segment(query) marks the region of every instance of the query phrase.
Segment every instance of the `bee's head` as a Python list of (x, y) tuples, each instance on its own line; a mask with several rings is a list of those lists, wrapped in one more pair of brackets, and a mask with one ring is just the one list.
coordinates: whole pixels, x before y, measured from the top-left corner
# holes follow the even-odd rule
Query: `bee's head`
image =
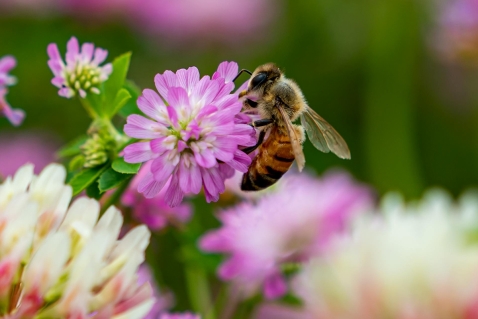
[(256, 68), (256, 69), (252, 74), (249, 82), (247, 92), (258, 92), (262, 93), (264, 89), (280, 79), (282, 77), (282, 73), (277, 66), (273, 63), (267, 63)]

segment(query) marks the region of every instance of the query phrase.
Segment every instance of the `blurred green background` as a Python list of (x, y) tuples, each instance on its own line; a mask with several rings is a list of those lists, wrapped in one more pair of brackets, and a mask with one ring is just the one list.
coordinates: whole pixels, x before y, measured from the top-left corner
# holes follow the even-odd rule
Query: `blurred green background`
[[(320, 174), (332, 167), (341, 167), (349, 171), (357, 178), (368, 183), (380, 193), (397, 189), (409, 198), (416, 198), (429, 186), (442, 186), (456, 195), (469, 187), (476, 186), (478, 178), (478, 89), (478, 70), (468, 61), (453, 59), (439, 50), (445, 46), (453, 52), (453, 44), (440, 37), (443, 27), (440, 23), (441, 8), (434, 2), (403, 0), (374, 1), (370, 0), (251, 0), (263, 3), (256, 11), (245, 12), (244, 24), (260, 21), (259, 25), (248, 32), (235, 33), (233, 29), (214, 26), (213, 31), (197, 32), (181, 30), (160, 30), (147, 26), (140, 27), (140, 17), (132, 15), (122, 7), (127, 0), (118, 0), (118, 8), (111, 0), (106, 8), (77, 9), (80, 1), (30, 0), (0, 0), (0, 57), (10, 53), (17, 58), (18, 65), (12, 72), (18, 79), (18, 84), (10, 88), (8, 100), (13, 107), (24, 109), (28, 115), (22, 126), (14, 128), (4, 118), (0, 118), (0, 138), (7, 139), (21, 132), (45, 132), (59, 143), (65, 143), (83, 133), (89, 125), (89, 119), (78, 101), (61, 98), (50, 81), (53, 76), (47, 65), (46, 46), (52, 42), (57, 43), (63, 55), (69, 37), (76, 36), (81, 43), (90, 42), (109, 51), (108, 61), (126, 51), (134, 52), (128, 77), (142, 88), (153, 88), (154, 74), (196, 65), (203, 74), (212, 74), (222, 60), (237, 61), (240, 67), (252, 70), (262, 63), (275, 62), (284, 70), (287, 76), (297, 81), (310, 105), (337, 129), (347, 142), (352, 154), (352, 160), (344, 161), (331, 154), (322, 154), (306, 141), (305, 150), (308, 167)], [(187, 277), (196, 278), (203, 268), (187, 268), (183, 277), (176, 276), (176, 265), (182, 259), (195, 260), (213, 273), (220, 257), (201, 257), (194, 248), (196, 239), (205, 229), (217, 226), (217, 221), (209, 214), (202, 212), (213, 210), (201, 197), (194, 200), (197, 218), (190, 223), (188, 236), (179, 237), (171, 231), (159, 241), (154, 234), (148, 258), (160, 282), (166, 281), (168, 287), (184, 286)], [(168, 260), (168, 266), (159, 271), (162, 261), (155, 256), (160, 249), (166, 257), (178, 253), (178, 260)], [(186, 292), (176, 292), (178, 308), (188, 309), (195, 296), (187, 304)], [(176, 248), (181, 241), (186, 243), (179, 253)], [(227, 17), (235, 14), (234, 10), (223, 13)], [(169, 1), (161, 0), (162, 5), (167, 6)]]

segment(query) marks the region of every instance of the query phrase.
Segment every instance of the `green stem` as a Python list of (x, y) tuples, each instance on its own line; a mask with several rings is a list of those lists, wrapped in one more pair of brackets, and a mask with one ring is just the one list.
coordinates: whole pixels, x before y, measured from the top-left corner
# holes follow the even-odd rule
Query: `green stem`
[(82, 105), (89, 116), (94, 120), (98, 117), (98, 116), (92, 107), (90, 103), (87, 99), (81, 98), (79, 99)]
[(207, 319), (214, 319), (216, 318), (210, 292), (207, 276), (204, 270), (191, 264), (185, 265), (185, 272), (188, 289), (189, 297), (194, 311), (200, 314), (202, 318)]

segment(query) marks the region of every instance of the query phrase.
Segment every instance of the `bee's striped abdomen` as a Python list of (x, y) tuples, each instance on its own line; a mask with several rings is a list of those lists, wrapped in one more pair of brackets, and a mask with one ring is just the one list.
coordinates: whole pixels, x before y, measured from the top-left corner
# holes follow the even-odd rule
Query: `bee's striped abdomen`
[(274, 184), (281, 178), (283, 174), (287, 172), (291, 166), (294, 160), (294, 156), (289, 136), (280, 133), (278, 129), (274, 128), (265, 142), (260, 146), (259, 151), (248, 170), (243, 176), (241, 187), (242, 190), (251, 191), (255, 191), (264, 189)]

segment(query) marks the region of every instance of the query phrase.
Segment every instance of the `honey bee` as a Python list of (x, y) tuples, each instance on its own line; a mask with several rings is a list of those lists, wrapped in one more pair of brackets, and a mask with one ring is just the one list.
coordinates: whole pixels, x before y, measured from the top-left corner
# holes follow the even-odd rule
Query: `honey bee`
[[(305, 137), (304, 128), (312, 144), (319, 150), (326, 153), (331, 151), (343, 159), (350, 159), (350, 151), (345, 141), (335, 129), (311, 108), (307, 104), (300, 88), (293, 80), (286, 78), (281, 70), (273, 62), (258, 67), (252, 74), (246, 70), (241, 71), (236, 78), (244, 71), (251, 74), (247, 89), (239, 93), (239, 97), (244, 99), (244, 110), (254, 109), (259, 114), (261, 119), (255, 121), (251, 124), (260, 130), (259, 137), (256, 145), (247, 148), (242, 150), (248, 154), (259, 148), (258, 152), (248, 170), (243, 176), (241, 189), (247, 191), (255, 191), (267, 188), (277, 182), (290, 168), (294, 159), (297, 163), (298, 168), (301, 172), (305, 164), (305, 159), (302, 148)], [(301, 125), (292, 124), (300, 117)], [(267, 139), (265, 133), (269, 133)]]

